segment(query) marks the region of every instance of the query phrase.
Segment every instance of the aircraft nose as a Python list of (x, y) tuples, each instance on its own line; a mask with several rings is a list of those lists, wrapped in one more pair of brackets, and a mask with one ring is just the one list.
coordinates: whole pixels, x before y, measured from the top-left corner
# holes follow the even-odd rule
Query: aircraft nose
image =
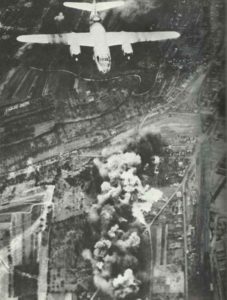
[(105, 73), (108, 73), (110, 70), (110, 65), (107, 65), (105, 69)]
[(102, 71), (104, 74), (108, 73), (109, 71), (109, 69), (107, 68), (103, 68)]

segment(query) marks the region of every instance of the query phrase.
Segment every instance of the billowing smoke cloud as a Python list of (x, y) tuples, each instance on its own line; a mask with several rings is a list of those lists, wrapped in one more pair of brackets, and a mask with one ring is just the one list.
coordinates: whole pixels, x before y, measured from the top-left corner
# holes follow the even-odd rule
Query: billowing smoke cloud
[(109, 238), (113, 239), (117, 239), (115, 238), (119, 239), (120, 237), (121, 235), (122, 237), (123, 232), (120, 228), (119, 230), (119, 225), (117, 224), (113, 226), (112, 226), (108, 232), (108, 234)]
[(134, 202), (132, 205), (132, 213), (133, 215), (140, 223), (145, 224), (146, 224), (146, 222), (144, 216), (144, 212), (148, 213), (151, 209), (153, 204), (154, 203), (161, 199), (163, 197), (163, 193), (160, 190), (152, 188), (140, 195), (140, 200), (142, 201)]
[(101, 240), (97, 242), (94, 247), (95, 248), (94, 251), (94, 256), (96, 259), (99, 258), (103, 258), (107, 255), (108, 251), (111, 246), (111, 242), (108, 240)]
[(129, 22), (133, 21), (136, 17), (141, 16), (146, 14), (150, 11), (162, 5), (163, 0), (125, 0), (125, 5), (116, 9), (120, 14), (120, 16)]
[(127, 192), (122, 196), (121, 197), (119, 200), (122, 205), (129, 205), (131, 198), (131, 193)]
[(139, 285), (140, 283), (135, 277), (132, 270), (130, 269), (126, 269), (123, 275), (119, 274), (117, 278), (113, 279), (113, 281), (114, 295), (119, 299), (123, 299), (127, 296), (129, 295), (136, 294), (139, 290)]
[(132, 168), (127, 171), (124, 171), (121, 175), (122, 182), (124, 191), (127, 193), (131, 193), (136, 191), (141, 192), (143, 189), (141, 182), (138, 176), (135, 175), (136, 171), (136, 168)]
[[(148, 13), (152, 10), (161, 6), (164, 0), (124, 0), (125, 4), (122, 6), (115, 8), (113, 11), (119, 14), (121, 18), (122, 18), (127, 22), (133, 22), (136, 18), (144, 15)], [(101, 17), (104, 19), (107, 15), (107, 11), (105, 11), (101, 13)]]
[(92, 262), (93, 259), (91, 251), (88, 249), (84, 249), (82, 253), (82, 258), (83, 256), (84, 260), (88, 260)]
[[(105, 178), (109, 179), (111, 181), (104, 181), (101, 186), (101, 194), (97, 196), (98, 204), (100, 207), (106, 204), (108, 200), (112, 199), (112, 200), (121, 204), (122, 205), (131, 205), (132, 209), (132, 214), (140, 223), (145, 224), (145, 219), (143, 213), (146, 212), (148, 213), (151, 209), (153, 203), (161, 199), (163, 195), (161, 191), (157, 189), (150, 188), (149, 186), (143, 186), (140, 179), (136, 174), (137, 170), (141, 163), (141, 159), (139, 155), (138, 155), (133, 152), (122, 153), (114, 154), (107, 158), (106, 162), (104, 163), (98, 160), (95, 161), (97, 167), (98, 167), (100, 174), (105, 174)], [(160, 165), (160, 158), (157, 156), (153, 156), (153, 160), (156, 164)], [(133, 201), (133, 195), (136, 194), (139, 201)], [(106, 219), (111, 218), (109, 213), (100, 213), (106, 215)], [(114, 187), (112, 184), (118, 185)]]
[(95, 205), (92, 205), (88, 213), (88, 221), (91, 223), (97, 223), (100, 218), (98, 211), (99, 207), (97, 204), (93, 204)]
[(98, 275), (94, 275), (94, 276), (93, 280), (96, 287), (104, 293), (110, 296), (113, 296), (113, 291), (112, 282), (108, 280), (107, 280), (102, 277)]
[[(139, 250), (141, 246), (141, 237), (139, 234), (142, 227), (141, 224), (145, 224), (144, 212), (149, 212), (152, 208), (153, 203), (162, 198), (162, 192), (152, 188), (148, 185), (144, 186), (139, 176), (138, 170), (142, 165), (141, 155), (148, 156), (150, 160), (153, 156), (153, 163), (158, 165), (160, 161), (158, 156), (154, 156), (155, 152), (156, 140), (150, 139), (144, 137), (144, 142), (141, 147), (134, 143), (129, 152), (118, 152), (112, 153), (107, 151), (104, 160), (95, 159), (94, 162), (104, 182), (100, 185), (101, 191), (97, 198), (96, 202), (89, 211), (88, 216), (93, 229), (100, 232), (94, 236), (97, 238), (92, 250), (84, 250), (82, 255), (84, 259), (90, 261), (93, 269), (94, 281), (94, 285), (105, 294), (115, 299), (124, 299), (137, 294), (139, 290), (141, 282), (145, 282), (146, 276), (139, 275), (141, 272), (139, 265)], [(149, 146), (146, 148), (147, 141), (149, 139)]]
[(119, 249), (126, 252), (130, 249), (134, 249), (139, 247), (140, 243), (140, 241), (141, 241), (139, 236), (138, 236), (137, 232), (133, 232), (128, 238), (129, 239), (123, 240), (119, 240), (116, 242), (116, 246), (120, 248)]
[(108, 200), (111, 198), (114, 198), (112, 199), (119, 197), (120, 194), (122, 189), (121, 190), (121, 186), (119, 185), (116, 187), (111, 186), (111, 184), (110, 183), (105, 181), (106, 182), (103, 182), (101, 186), (101, 190), (102, 194), (98, 195), (97, 199), (99, 204), (102, 205)]
[(115, 168), (123, 168), (124, 166), (127, 167), (137, 166), (141, 163), (141, 159), (140, 156), (132, 152), (125, 152), (127, 153), (117, 154), (113, 155), (108, 158), (107, 163), (107, 167), (110, 171), (111, 170)]
[(131, 140), (128, 144), (128, 148), (127, 146), (128, 151), (132, 151), (140, 155), (142, 163), (141, 164), (142, 168), (146, 163), (150, 163), (153, 157), (162, 153), (163, 145), (164, 147), (165, 143), (162, 139), (160, 135), (160, 133), (156, 132), (152, 129), (152, 133), (150, 129), (144, 129), (142, 133), (141, 131), (141, 136), (137, 139)]
[(100, 215), (101, 224), (102, 228), (102, 233), (105, 234), (108, 230), (110, 226), (115, 220), (117, 216), (116, 215), (116, 211), (113, 205), (107, 204), (102, 209)]
[(138, 260), (134, 255), (127, 253), (123, 258), (122, 256), (121, 262), (121, 266), (124, 270), (129, 268), (132, 269), (136, 269), (138, 266)]
[(113, 255), (108, 255), (104, 258), (104, 262), (106, 263), (110, 263), (112, 264), (121, 262), (120, 261), (120, 259), (117, 253), (115, 252), (114, 251)]
[(111, 182), (115, 181), (115, 180), (120, 178), (121, 174), (126, 170), (133, 167), (137, 167), (141, 164), (141, 160), (140, 156), (132, 152), (127, 152), (125, 153), (115, 154), (111, 156), (107, 159), (106, 163), (102, 163), (99, 159), (94, 159), (94, 163), (98, 169), (100, 174), (103, 178), (109, 178)]
[(107, 178), (108, 176), (108, 171), (104, 164), (97, 158), (94, 159), (94, 164), (98, 169), (101, 177), (103, 178)]

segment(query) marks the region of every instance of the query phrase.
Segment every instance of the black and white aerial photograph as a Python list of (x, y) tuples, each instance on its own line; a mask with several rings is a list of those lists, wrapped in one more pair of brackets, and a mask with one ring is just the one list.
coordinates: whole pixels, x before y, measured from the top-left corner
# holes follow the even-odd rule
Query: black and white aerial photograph
[(0, 0), (0, 300), (227, 300), (227, 204), (226, 181), (226, 110), (225, 67), (225, 28), (226, 0)]

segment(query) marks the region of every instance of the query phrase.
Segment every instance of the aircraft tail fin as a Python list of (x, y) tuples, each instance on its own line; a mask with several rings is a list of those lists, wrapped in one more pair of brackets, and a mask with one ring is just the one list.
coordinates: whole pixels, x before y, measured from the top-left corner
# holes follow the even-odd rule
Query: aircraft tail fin
[(96, 3), (96, 1), (93, 1), (93, 3), (89, 3), (83, 2), (84, 3), (78, 2), (65, 2), (62, 4), (66, 7), (82, 10), (91, 12), (95, 10), (96, 11), (103, 11), (109, 9), (110, 9), (124, 5), (124, 1), (120, 1), (120, 0), (118, 1), (113, 1)]

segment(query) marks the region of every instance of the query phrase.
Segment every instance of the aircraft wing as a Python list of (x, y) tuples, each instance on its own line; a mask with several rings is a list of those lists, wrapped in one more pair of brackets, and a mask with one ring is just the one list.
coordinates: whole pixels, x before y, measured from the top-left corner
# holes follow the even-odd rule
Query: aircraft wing
[(72, 45), (70, 44), (76, 43), (81, 46), (93, 47), (93, 42), (91, 36), (89, 32), (83, 33), (77, 33), (71, 32), (73, 33), (53, 34), (41, 34), (23, 35), (16, 37), (19, 42), (29, 43), (48, 44), (59, 44)]
[(113, 46), (127, 44), (127, 43), (131, 44), (141, 42), (158, 41), (178, 38), (180, 35), (179, 33), (174, 31), (150, 32), (127, 32), (123, 31), (121, 32), (106, 32), (107, 38), (107, 42), (109, 46)]

